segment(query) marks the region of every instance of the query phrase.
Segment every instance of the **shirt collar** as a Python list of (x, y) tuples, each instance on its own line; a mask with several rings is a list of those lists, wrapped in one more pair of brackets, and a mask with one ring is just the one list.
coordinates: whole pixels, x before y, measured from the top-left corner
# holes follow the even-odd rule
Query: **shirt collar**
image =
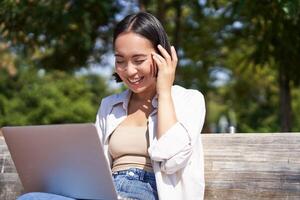
[(153, 97), (152, 101), (152, 105), (155, 110), (158, 106), (158, 95), (157, 94)]
[(128, 89), (124, 91), (115, 95), (117, 96), (112, 100), (111, 104), (112, 106), (116, 106), (117, 104), (121, 104), (122, 102), (122, 106), (126, 111), (128, 107), (128, 103), (132, 92)]
[[(121, 104), (122, 102), (122, 107), (126, 110), (128, 109), (128, 105), (130, 97), (131, 97), (132, 91), (128, 89), (126, 89), (126, 90), (116, 95), (116, 99), (115, 97), (111, 105), (114, 106), (118, 104)], [(156, 109), (158, 106), (158, 95), (156, 94), (153, 98), (151, 103), (152, 103), (153, 108)]]

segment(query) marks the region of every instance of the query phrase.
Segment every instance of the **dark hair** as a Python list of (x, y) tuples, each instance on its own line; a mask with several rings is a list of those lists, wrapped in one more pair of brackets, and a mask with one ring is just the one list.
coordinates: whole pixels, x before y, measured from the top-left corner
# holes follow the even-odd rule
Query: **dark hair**
[[(158, 19), (151, 14), (146, 12), (139, 12), (139, 13), (126, 16), (125, 18), (116, 25), (113, 36), (113, 46), (115, 46), (115, 42), (117, 38), (121, 33), (126, 32), (133, 32), (142, 36), (149, 40), (152, 43), (153, 47), (156, 51), (156, 52), (160, 53), (157, 47), (158, 43), (159, 44), (166, 49), (169, 54), (171, 55), (171, 50), (167, 35), (163, 27)], [(122, 81), (118, 74), (114, 72), (113, 76), (114, 76), (116, 81), (118, 82), (122, 82)]]

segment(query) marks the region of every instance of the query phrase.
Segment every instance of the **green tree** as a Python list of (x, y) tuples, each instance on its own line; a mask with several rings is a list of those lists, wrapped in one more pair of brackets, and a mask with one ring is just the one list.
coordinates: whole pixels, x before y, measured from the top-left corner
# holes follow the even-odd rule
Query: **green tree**
[(237, 131), (242, 132), (276, 132), (280, 129), (279, 116), (276, 112), (279, 103), (277, 75), (276, 71), (269, 66), (254, 67), (248, 62), (243, 62), (244, 58), (252, 48), (239, 42), (240, 46), (237, 50), (230, 50), (230, 55), (228, 55), (224, 65), (231, 69), (232, 77), (229, 83), (224, 86), (223, 90), (225, 90), (221, 96), (223, 100), (221, 103), (227, 105), (227, 113), (231, 110), (235, 112)]
[(104, 79), (95, 75), (84, 75), (74, 76), (68, 73), (61, 71), (56, 71), (46, 72), (43, 70), (37, 70), (31, 67), (23, 67), (16, 76), (12, 77), (3, 69), (0, 70), (0, 127), (6, 125), (48, 124), (93, 122), (101, 99), (111, 93), (107, 86)]
[(95, 0), (79, 1), (66, 0), (60, 1), (31, 0), (17, 1), (2, 0), (0, 4), (0, 126), (9, 125), (42, 124), (94, 121), (96, 112), (102, 97), (111, 93), (104, 79), (95, 75), (75, 75), (74, 71), (82, 67), (86, 67), (92, 62), (99, 62), (110, 44), (111, 34), (111, 25), (119, 8), (118, 2), (110, 0), (99, 1)]
[[(298, 84), (299, 71), (297, 67), (299, 63), (299, 21), (299, 1), (286, 1), (282, 0), (272, 1), (245, 1), (241, 0), (231, 1), (171, 1), (163, 0), (161, 1), (139, 1), (140, 8), (155, 13), (163, 23), (171, 37), (172, 43), (177, 47), (181, 61), (178, 66), (177, 77), (177, 82), (185, 86), (199, 89), (205, 94), (208, 105), (208, 123), (217, 120), (215, 116), (220, 116), (209, 110), (215, 110), (212, 106), (216, 106), (214, 98), (221, 99), (230, 104), (218, 111), (231, 112), (229, 108), (234, 105), (239, 124), (248, 123), (240, 130), (249, 131), (278, 131), (278, 123), (281, 122), (281, 131), (291, 130), (291, 99), (290, 92), (293, 85)], [(232, 73), (230, 85), (225, 87), (232, 89), (237, 94), (234, 94), (228, 89), (214, 87), (213, 83), (212, 72), (225, 68), (230, 69)], [(264, 82), (258, 80), (251, 90), (248, 86), (254, 83), (247, 76), (251, 75), (258, 79), (265, 76), (270, 77)], [(273, 110), (278, 109), (277, 102), (280, 102), (281, 107), (278, 118)], [(271, 68), (269, 70), (256, 70), (254, 66)], [(274, 75), (278, 80), (278, 84), (273, 81)], [(238, 71), (244, 67), (253, 69)], [(268, 105), (259, 98), (268, 100)], [(245, 108), (253, 107), (247, 113)], [(279, 101), (275, 97), (278, 92)], [(231, 98), (228, 102), (223, 98)], [(243, 100), (236, 98), (242, 96)], [(266, 83), (273, 85), (271, 88)], [(231, 54), (238, 54), (236, 57)], [(270, 79), (274, 82), (266, 81)], [(273, 87), (278, 86), (278, 90)], [(211, 113), (214, 117), (210, 117)]]
[(292, 104), (291, 89), (293, 85), (299, 85), (299, 81), (300, 71), (298, 67), (300, 64), (300, 59), (299, 55), (300, 49), (300, 1), (298, 0), (255, 1), (244, 1), (240, 0), (234, 2), (228, 6), (231, 10), (233, 19), (242, 23), (243, 28), (238, 33), (238, 37), (235, 36), (231, 39), (238, 41), (237, 38), (246, 38), (249, 46), (254, 45), (253, 51), (250, 54), (246, 59), (258, 66), (267, 66), (272, 68), (277, 71), (280, 105), (280, 112), (281, 131), (291, 131), (292, 127)]
[(15, 1), (5, 0), (0, 1), (0, 41), (9, 46), (10, 50), (18, 55), (23, 55), (28, 59), (34, 62), (37, 67), (60, 69), (69, 70), (80, 67), (86, 66), (89, 61), (100, 61), (102, 53), (106, 51), (111, 30), (108, 26), (114, 19), (115, 14), (118, 9), (118, 5), (112, 0), (105, 0), (101, 1), (95, 0), (78, 1), (66, 0), (59, 1), (47, 0), (17, 0)]

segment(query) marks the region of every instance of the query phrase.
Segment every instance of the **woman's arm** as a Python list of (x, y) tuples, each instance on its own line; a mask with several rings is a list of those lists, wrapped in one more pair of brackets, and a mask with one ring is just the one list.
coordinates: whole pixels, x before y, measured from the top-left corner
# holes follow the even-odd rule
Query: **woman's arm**
[(159, 45), (158, 48), (163, 56), (154, 53), (153, 56), (158, 68), (158, 74), (156, 87), (158, 95), (157, 138), (149, 149), (149, 154), (153, 160), (161, 163), (161, 170), (168, 174), (174, 173), (178, 170), (186, 166), (193, 151), (193, 146), (199, 139), (204, 120), (205, 112), (205, 105), (203, 95), (199, 92), (194, 91), (184, 92), (184, 94), (177, 99), (176, 110), (171, 93), (171, 89), (175, 78), (175, 73), (177, 62), (177, 56), (174, 47), (171, 48), (172, 58), (168, 53), (168, 52)]
[(153, 53), (153, 58), (156, 63), (158, 70), (156, 88), (158, 96), (158, 114), (157, 131), (157, 135), (156, 135), (158, 139), (170, 129), (177, 121), (174, 105), (171, 94), (171, 89), (175, 78), (175, 74), (177, 63), (177, 57), (175, 49), (172, 45), (171, 52), (172, 56), (170, 56), (166, 50), (160, 45), (158, 45), (158, 48), (163, 56), (163, 57), (156, 53)]
[(178, 170), (185, 167), (189, 161), (194, 149), (194, 145), (201, 144), (201, 132), (204, 121), (205, 115), (205, 102), (202, 94), (195, 90), (187, 90), (178, 86), (175, 87), (173, 97), (175, 101), (176, 112), (178, 121), (163, 134), (160, 139), (154, 140), (151, 145), (148, 151), (151, 159), (155, 161), (160, 162), (161, 170), (166, 173), (169, 174), (175, 173)]

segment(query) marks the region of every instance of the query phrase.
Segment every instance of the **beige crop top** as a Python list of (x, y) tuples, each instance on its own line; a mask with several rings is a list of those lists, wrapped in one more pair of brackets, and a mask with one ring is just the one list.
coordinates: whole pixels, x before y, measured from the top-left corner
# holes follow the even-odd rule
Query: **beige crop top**
[(136, 168), (143, 169), (147, 171), (153, 171), (152, 168), (151, 160), (148, 154), (149, 140), (147, 127), (137, 126), (121, 126), (117, 127), (110, 137), (109, 142), (109, 152), (113, 159), (113, 163), (112, 170), (113, 172), (117, 171), (124, 170), (131, 168)]

